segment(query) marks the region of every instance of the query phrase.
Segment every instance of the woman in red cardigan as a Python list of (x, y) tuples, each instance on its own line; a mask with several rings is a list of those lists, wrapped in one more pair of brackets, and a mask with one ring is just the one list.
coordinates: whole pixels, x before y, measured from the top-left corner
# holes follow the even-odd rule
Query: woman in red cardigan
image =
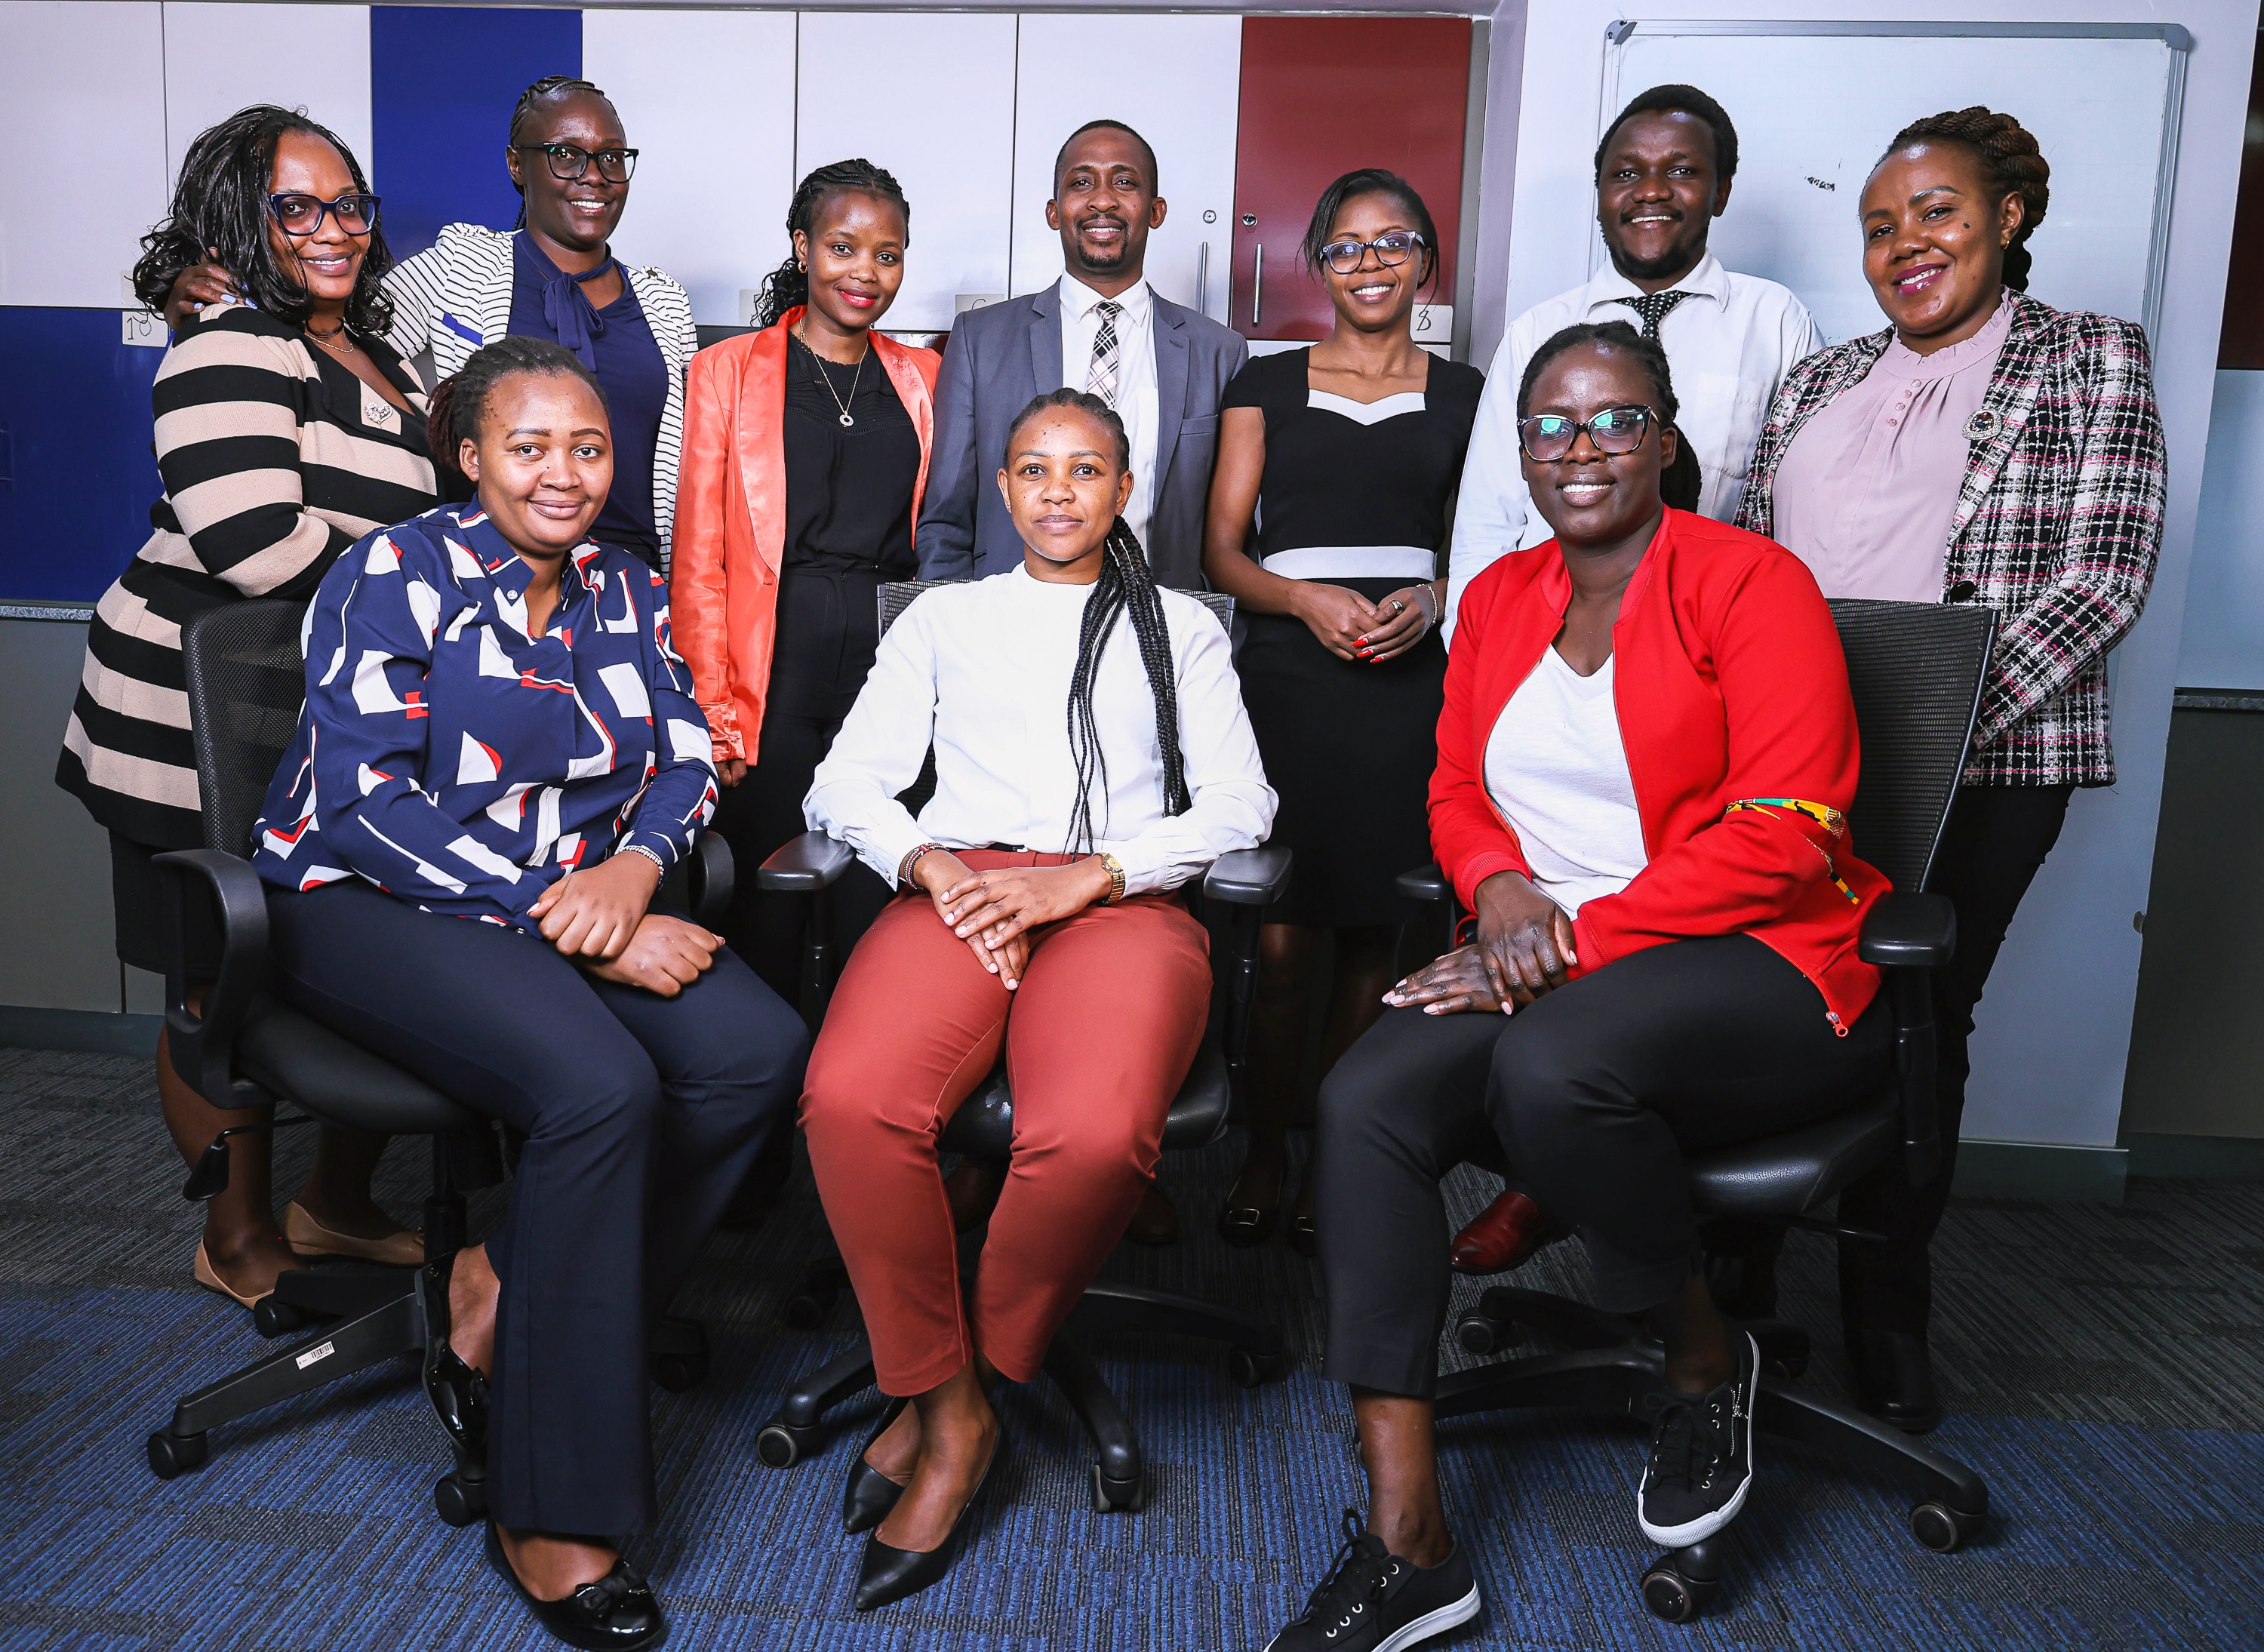
[(1861, 918), (1887, 882), (1851, 852), (1841, 814), (1855, 793), (1859, 744), (1844, 661), (1829, 611), (1804, 565), (1771, 540), (1661, 504), (1660, 475), (1676, 456), (1675, 402), (1664, 352), (1622, 322), (1567, 328), (1531, 358), (1517, 401), (1525, 480), (1556, 539), (1498, 562), (1464, 592), (1450, 654), (1430, 802), (1433, 848), (1475, 922), (1475, 938), (1395, 986), (1386, 1012), (1324, 1084), (1319, 1113), (1318, 1237), (1329, 1300), (1327, 1374), (1351, 1386), (1370, 1494), (1368, 1518), (1276, 1649), (1411, 1648), (1477, 1614), (1479, 1594), (1440, 1501), (1432, 1426), (1435, 1354), (1448, 1302), (1441, 1176), (1491, 1137), (1537, 1200), (1583, 1236), (1603, 1308), (1642, 1317), (1664, 1342), (1669, 1389), (1637, 1499), (1639, 1525), (1654, 1543), (1680, 1547), (1720, 1530), (1741, 1508), (1749, 1482), (1758, 1349), (1716, 1313), (1700, 1272), (1682, 1154), (1793, 1127), (1842, 1109), (1890, 1060), (1890, 1036), (1875, 970), (1855, 956)]

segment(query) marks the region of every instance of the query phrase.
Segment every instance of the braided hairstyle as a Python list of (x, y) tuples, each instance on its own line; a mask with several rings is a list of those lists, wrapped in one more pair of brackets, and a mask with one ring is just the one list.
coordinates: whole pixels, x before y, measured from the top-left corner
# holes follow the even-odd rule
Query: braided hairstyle
[[(524, 90), (513, 108), (507, 130), (507, 145), (516, 148), (519, 142), (522, 126), (541, 101), (564, 99), (581, 95), (591, 96), (613, 106), (610, 98), (593, 83), (578, 77), (554, 75), (541, 77)], [(523, 200), (513, 228), (525, 228), (524, 186), (513, 184)]]
[[(1679, 409), (1667, 356), (1656, 336), (1645, 337), (1629, 322), (1614, 321), (1575, 324), (1561, 330), (1542, 344), (1528, 361), (1519, 388), (1515, 409), (1520, 420), (1528, 413), (1535, 386), (1541, 373), (1556, 357), (1582, 345), (1620, 351), (1632, 357), (1651, 381), (1653, 404), (1665, 427), (1674, 427)], [(1695, 512), (1702, 490), (1702, 474), (1692, 442), (1678, 429), (1678, 450), (1674, 460), (1661, 470), (1661, 501), (1670, 507)]]
[[(1128, 614), (1155, 703), (1165, 815), (1179, 815), (1192, 807), (1180, 743), (1174, 659), (1158, 591), (1138, 538), (1120, 514), (1107, 532), (1100, 575), (1084, 608), (1068, 705), (1069, 733), (1078, 793), (1071, 818), (1071, 841), (1063, 852), (1091, 851), (1099, 838), (1091, 806), (1095, 777), (1106, 796), (1107, 770), (1093, 709), (1093, 691), (1102, 655), (1120, 614)], [(1121, 471), (1129, 467), (1129, 443), (1121, 418), (1102, 398), (1065, 386), (1033, 398), (1010, 425), (1007, 453), (1011, 458), (1013, 438), (1028, 422), (1050, 409), (1076, 409), (1094, 418), (1114, 440)]]
[(473, 491), (455, 465), (463, 440), (477, 441), (496, 389), (504, 380), (519, 375), (576, 377), (589, 387), (603, 409), (606, 404), (603, 387), (575, 355), (553, 341), (511, 334), (473, 352), (458, 373), (441, 381), (429, 398), (426, 440), (436, 466), (446, 465), (444, 478), (456, 479), (460, 488), (447, 496), (470, 498)]
[[(366, 177), (351, 149), (333, 132), (299, 112), (264, 104), (248, 106), (204, 131), (192, 144), (184, 158), (166, 220), (142, 237), (142, 251), (131, 277), (136, 296), (149, 309), (161, 312), (175, 280), (185, 269), (212, 257), (235, 274), (244, 294), (259, 308), (296, 327), (312, 313), (308, 296), (300, 275), (277, 257), (268, 238), (273, 162), (280, 137), (298, 132), (325, 141), (339, 154), (358, 192), (368, 192)], [(344, 314), (347, 327), (364, 337), (382, 336), (392, 327), (393, 308), (380, 279), (394, 265), (381, 226), (372, 224), (363, 259)]]
[[(890, 172), (860, 157), (818, 167), (805, 177), (795, 191), (786, 221), (789, 241), (796, 231), (812, 237), (819, 212), (833, 194), (848, 192), (867, 193), (894, 203), (903, 217), (908, 239), (910, 207), (899, 183)], [(787, 310), (808, 304), (809, 277), (790, 246), (787, 258), (766, 279), (751, 320), (758, 330), (774, 325)]]
[(1969, 149), (1979, 158), (1984, 179), (1999, 203), (2017, 192), (2024, 204), (2023, 218), (2004, 255), (2003, 282), (2012, 291), (2027, 292), (2033, 260), (2026, 243), (2045, 217), (2049, 203), (2050, 169), (2035, 138), (2013, 116), (1975, 105), (1961, 110), (1941, 112), (1911, 123), (1896, 134), (1880, 161), (1914, 143), (1957, 143)]

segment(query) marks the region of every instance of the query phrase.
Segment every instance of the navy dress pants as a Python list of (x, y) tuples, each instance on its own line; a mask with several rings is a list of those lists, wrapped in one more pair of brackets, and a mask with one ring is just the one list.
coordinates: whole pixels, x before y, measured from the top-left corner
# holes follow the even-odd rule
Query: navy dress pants
[(355, 880), (302, 893), (269, 891), (275, 989), (308, 1014), (402, 1066), (469, 1109), (526, 1134), (505, 1217), (486, 1243), (501, 1286), (492, 1366), (488, 1494), (492, 1517), (504, 1526), (619, 1539), (650, 1525), (657, 1512), (649, 1429), (647, 1337), (767, 1134), (787, 1119), (801, 1090), (809, 1040), (800, 1018), (729, 951), (675, 999), (588, 976), (540, 938), (497, 924), (427, 912)]

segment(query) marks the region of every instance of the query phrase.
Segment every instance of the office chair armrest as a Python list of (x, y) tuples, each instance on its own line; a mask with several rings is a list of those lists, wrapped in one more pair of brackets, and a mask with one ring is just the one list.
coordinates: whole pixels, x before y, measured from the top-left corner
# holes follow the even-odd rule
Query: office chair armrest
[[(269, 926), (264, 883), (245, 859), (217, 851), (201, 849), (165, 852), (155, 857), (166, 888), (167, 960), (164, 1014), (172, 1068), (212, 1106), (229, 1109), (265, 1105), (273, 1098), (258, 1086), (234, 1076), (233, 1040), (266, 975)], [(220, 912), (222, 949), (217, 977), (205, 989), (200, 1013), (187, 1006), (185, 942), (189, 901), (199, 897), (200, 881)]]
[(1442, 902), (1450, 899), (1454, 892), (1451, 882), (1434, 863), (1400, 873), (1395, 880), (1398, 893), (1406, 899), (1428, 903)]
[(712, 828), (700, 832), (690, 851), (670, 873), (662, 887), (665, 896), (695, 922), (712, 930), (720, 927), (728, 917), (736, 889), (736, 866), (727, 842)]
[(1956, 911), (1946, 895), (1900, 891), (1890, 893), (1876, 903), (1864, 920), (1858, 944), (1858, 954), (1865, 961), (1880, 967), (1938, 967), (1948, 963), (1955, 953), (1956, 937)]
[(1288, 845), (1267, 845), (1229, 852), (1218, 858), (1206, 873), (1202, 887), (1205, 896), (1235, 905), (1263, 907), (1280, 899), (1288, 887), (1293, 856)]
[(767, 892), (812, 893), (830, 887), (844, 874), (856, 857), (847, 844), (822, 832), (809, 831), (788, 842), (763, 862), (757, 873), (758, 888)]

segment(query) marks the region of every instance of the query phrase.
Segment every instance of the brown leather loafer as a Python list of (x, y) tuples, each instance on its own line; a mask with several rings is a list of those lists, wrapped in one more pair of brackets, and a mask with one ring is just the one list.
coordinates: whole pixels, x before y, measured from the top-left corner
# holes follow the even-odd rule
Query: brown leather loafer
[(1491, 1274), (1516, 1268), (1544, 1245), (1560, 1235), (1562, 1231), (1529, 1196), (1513, 1189), (1506, 1189), (1483, 1212), (1456, 1235), (1450, 1251), (1450, 1266), (1457, 1272), (1472, 1275)]

